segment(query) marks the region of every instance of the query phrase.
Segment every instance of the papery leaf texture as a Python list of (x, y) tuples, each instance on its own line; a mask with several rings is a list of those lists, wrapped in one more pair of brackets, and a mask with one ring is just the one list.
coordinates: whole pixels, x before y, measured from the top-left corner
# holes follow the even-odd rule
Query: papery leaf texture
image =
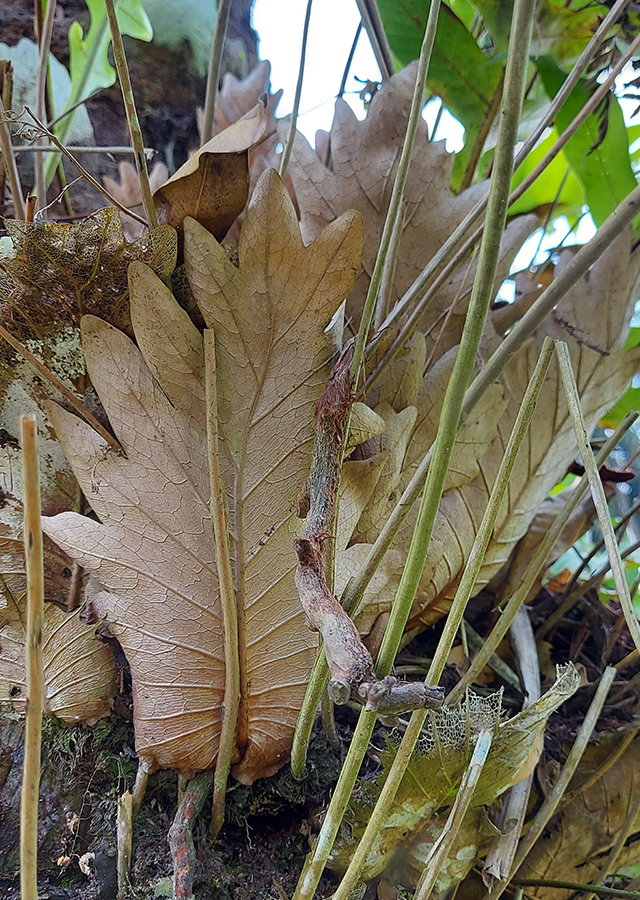
[[(145, 768), (171, 767), (184, 772), (207, 769), (215, 762), (221, 720), (225, 670), (220, 602), (210, 520), (202, 337), (165, 286), (143, 265), (130, 267), (132, 318), (139, 349), (120, 331), (91, 316), (83, 320), (83, 345), (88, 371), (127, 457), (112, 453), (89, 427), (61, 409), (50, 410), (57, 434), (99, 522), (68, 512), (44, 521), (45, 531), (90, 572), (94, 580), (91, 603), (121, 643), (132, 670), (137, 752)], [(313, 444), (313, 410), (328, 375), (332, 347), (324, 331), (354, 279), (360, 262), (363, 228), (358, 214), (343, 216), (305, 248), (291, 203), (276, 173), (268, 172), (259, 183), (242, 227), (237, 268), (211, 234), (190, 218), (185, 221), (185, 265), (203, 317), (215, 336), (221, 470), (229, 512), (230, 547), (238, 612), (242, 693), (233, 774), (245, 784), (275, 772), (286, 761), (317, 641), (306, 626), (293, 580), (296, 561), (292, 541), (300, 522), (295, 516), (296, 498), (308, 474)]]
[[(109, 646), (95, 639), (96, 627), (89, 627), (80, 620), (80, 609), (66, 612), (52, 603), (45, 603), (43, 636), (44, 700), (45, 712), (56, 716), (69, 725), (85, 722), (91, 724), (109, 714), (117, 691), (117, 672), (112, 652)], [(5, 605), (0, 611), (0, 703), (11, 703), (18, 712), (24, 712), (27, 701), (25, 661), (26, 623), (26, 574), (24, 570), (24, 553), (21, 559), (6, 542), (0, 542), (0, 553), (4, 571), (0, 578)], [(12, 571), (7, 571), (7, 555), (13, 564)], [(52, 555), (50, 551), (45, 557), (47, 564), (51, 563)]]

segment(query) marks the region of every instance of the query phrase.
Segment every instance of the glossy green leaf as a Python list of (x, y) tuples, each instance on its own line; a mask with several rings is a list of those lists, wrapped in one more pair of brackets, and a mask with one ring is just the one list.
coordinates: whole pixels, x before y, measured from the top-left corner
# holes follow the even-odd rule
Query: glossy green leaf
[(615, 429), (630, 411), (635, 411), (640, 410), (640, 388), (633, 388), (632, 386), (605, 416), (600, 420), (599, 425), (603, 428)]
[[(574, 172), (570, 169), (562, 151), (527, 191), (509, 210), (510, 215), (523, 214), (555, 202), (555, 214), (573, 216), (579, 215), (585, 202), (584, 192), (581, 184)], [(521, 184), (556, 142), (558, 137), (556, 129), (530, 153), (514, 175), (512, 182), (512, 190)]]
[[(630, 163), (628, 137), (619, 103), (613, 94), (610, 100), (608, 129), (605, 137), (599, 147), (595, 147), (598, 140), (599, 122), (597, 115), (591, 115), (565, 146), (563, 153), (583, 186), (592, 217), (597, 226), (601, 225), (615, 208), (637, 185)], [(544, 57), (537, 60), (537, 68), (549, 97), (553, 99), (568, 76), (551, 57)], [(560, 134), (566, 129), (588, 100), (588, 95), (581, 80), (556, 117), (555, 123)]]

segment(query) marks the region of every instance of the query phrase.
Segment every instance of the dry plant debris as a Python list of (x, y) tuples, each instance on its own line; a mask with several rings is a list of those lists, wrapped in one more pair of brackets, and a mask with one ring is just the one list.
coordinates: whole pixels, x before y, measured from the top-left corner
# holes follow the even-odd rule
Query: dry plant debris
[[(185, 772), (210, 768), (215, 760), (220, 724), (224, 675), (219, 597), (208, 507), (209, 497), (201, 336), (161, 282), (144, 265), (130, 267), (132, 318), (141, 353), (122, 332), (91, 316), (83, 319), (83, 349), (90, 376), (127, 457), (114, 455), (88, 426), (62, 409), (49, 407), (54, 426), (98, 522), (68, 511), (45, 522), (45, 531), (96, 579), (91, 602), (123, 646), (132, 670), (137, 753), (146, 768), (171, 767)], [(185, 221), (185, 261), (190, 281), (206, 323), (215, 332), (222, 474), (228, 500), (232, 560), (240, 621), (241, 703), (234, 776), (246, 783), (273, 773), (286, 761), (316, 642), (305, 626), (294, 583), (295, 500), (308, 472), (313, 442), (313, 409), (326, 380), (332, 346), (324, 330), (351, 285), (359, 264), (362, 236), (360, 217), (353, 213), (332, 224), (309, 247), (304, 246), (290, 201), (276, 173), (267, 173), (258, 186), (243, 224), (237, 269), (214, 238), (190, 218)]]

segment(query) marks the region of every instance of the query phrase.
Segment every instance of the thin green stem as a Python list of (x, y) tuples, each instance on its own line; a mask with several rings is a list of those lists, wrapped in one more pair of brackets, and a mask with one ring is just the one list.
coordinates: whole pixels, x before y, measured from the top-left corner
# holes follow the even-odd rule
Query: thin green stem
[(387, 79), (393, 75), (394, 71), (393, 59), (384, 28), (377, 5), (376, 0), (356, 0), (363, 24), (367, 32), (382, 78)]
[[(43, 121), (46, 117), (45, 95), (49, 66), (49, 56), (54, 18), (57, 0), (48, 0), (41, 33), (39, 35), (39, 62), (36, 80), (36, 113)], [(46, 184), (44, 172), (44, 159), (43, 155), (36, 155), (35, 160), (35, 192), (39, 209), (46, 206)]]
[(236, 729), (241, 699), (237, 604), (228, 537), (228, 525), (225, 501), (225, 494), (220, 465), (218, 431), (219, 433), (214, 332), (210, 329), (205, 329), (204, 336), (206, 408), (207, 412), (207, 445), (211, 493), (210, 507), (222, 612), (225, 662), (225, 686), (222, 723), (214, 778), (212, 819), (210, 833), (213, 840), (217, 836), (224, 822), (224, 809), (227, 784), (235, 743)]
[(432, 0), (421, 49), (407, 127), (382, 234), (361, 317), (351, 367), (351, 379), (353, 387), (357, 385), (363, 361), (365, 348), (373, 317), (379, 289), (382, 279), (395, 225), (400, 221), (400, 210), (412, 156), (416, 133), (424, 104), (425, 89), (437, 27), (440, 4), (440, 0)]
[(280, 177), (284, 179), (292, 151), (295, 138), (304, 73), (310, 18), (313, 0), (307, 0), (307, 4), (304, 23), (299, 68), (292, 111), (290, 117), (289, 129), (283, 150), (280, 163), (279, 172)]
[[(566, 761), (554, 786), (537, 813), (527, 833), (520, 842), (511, 872), (517, 872), (556, 809), (574, 773), (590, 739), (607, 696), (616, 674), (615, 667), (608, 667), (605, 671)], [(508, 879), (485, 895), (485, 900), (497, 900), (508, 886)]]
[(299, 714), (295, 729), (291, 754), (291, 772), (294, 779), (299, 781), (303, 779), (306, 764), (307, 752), (318, 706), (329, 678), (329, 672), (323, 647), (320, 646), (317, 658), (310, 676), (302, 707)]
[(37, 900), (38, 805), (41, 767), (41, 743), (44, 700), (43, 639), (44, 621), (44, 579), (40, 495), (35, 415), (21, 417), (21, 428), (24, 482), (24, 537), (27, 578), (27, 605), (25, 635), (26, 717), (23, 774), (20, 814), (20, 879), (22, 900)]
[(521, 878), (523, 879), (512, 879), (511, 884), (527, 886), (535, 886), (557, 888), (574, 891), (586, 891), (590, 889), (597, 895), (607, 898), (620, 898), (620, 900), (640, 900), (640, 893), (633, 891), (629, 891), (599, 886), (594, 889), (594, 886), (583, 883), (560, 880), (538, 879), (533, 878), (529, 879)]
[(484, 232), (468, 311), (460, 344), (443, 403), (439, 425), (420, 510), (388, 625), (379, 654), (376, 670), (380, 678), (390, 671), (423, 570), (460, 421), (465, 393), (473, 372), (487, 313), (492, 296), (501, 238), (506, 218), (507, 201), (513, 165), (513, 148), (517, 139), (517, 130), (523, 99), (535, 0), (517, 0), (514, 6), (512, 32), (518, 39), (510, 41), (509, 47), (502, 109), (487, 211), (487, 225)]
[(590, 241), (581, 247), (576, 255), (535, 302), (524, 316), (512, 329), (488, 361), (471, 386), (465, 399), (465, 408), (474, 406), (484, 391), (502, 372), (516, 353), (566, 294), (589, 270), (619, 235), (630, 225), (634, 218), (640, 214), (640, 186), (637, 186), (618, 206), (598, 230)]
[(105, 0), (105, 5), (112, 41), (114, 60), (124, 102), (127, 121), (131, 138), (139, 181), (143, 208), (150, 229), (157, 228), (157, 220), (155, 208), (151, 192), (143, 139), (138, 117), (122, 38), (115, 11), (114, 0)]
[[(495, 156), (496, 162), (490, 190), (488, 228), (485, 233), (468, 313), (457, 358), (444, 401), (435, 447), (416, 527), (377, 662), (376, 675), (380, 678), (388, 674), (392, 666), (423, 569), (458, 428), (465, 390), (471, 377), (492, 292), (500, 242), (506, 216), (506, 205), (513, 162), (513, 152), (524, 91), (526, 71), (535, 0), (516, 0), (511, 31), (518, 39), (510, 42), (501, 120)], [(329, 807), (315, 849), (306, 862), (293, 900), (305, 900), (313, 895), (334, 841), (367, 746), (363, 739), (357, 745), (354, 736), (340, 778)], [(439, 4), (433, 1), (422, 47), (413, 105), (420, 108), (437, 22), (431, 15)], [(351, 370), (352, 379), (360, 370), (366, 338), (377, 292), (377, 283), (367, 296)], [(356, 731), (359, 737), (369, 739), (373, 728), (373, 715), (363, 710)], [(395, 207), (390, 206), (385, 224), (388, 245), (403, 189), (397, 193)], [(382, 245), (375, 264), (381, 278), (385, 252)], [(402, 156), (407, 150), (410, 136), (408, 127)], [(354, 360), (361, 341), (360, 360)], [(410, 149), (405, 163), (408, 170)], [(402, 165), (401, 159), (396, 182)]]
[(132, 210), (126, 207), (117, 200), (89, 173), (58, 139), (30, 109), (25, 106), (25, 110), (33, 120), (35, 124), (49, 139), (58, 149), (64, 155), (69, 159), (87, 181), (114, 206), (143, 225), (148, 225), (147, 221), (138, 215)]
[(220, 80), (224, 44), (226, 36), (231, 5), (231, 0), (220, 0), (217, 9), (216, 24), (209, 63), (204, 107), (204, 115), (201, 139), (203, 145), (213, 138), (216, 96)]
[(292, 900), (309, 900), (313, 897), (335, 839), (349, 800), (376, 721), (376, 713), (363, 710), (360, 715), (351, 743), (349, 752), (342, 767), (322, 828), (312, 851), (306, 860)]
[[(357, 383), (364, 356), (364, 350), (374, 311), (379, 288), (386, 266), (394, 231), (398, 241), (404, 217), (402, 210), (403, 195), (411, 159), (415, 137), (423, 106), (425, 85), (435, 38), (440, 0), (434, 0), (431, 6), (421, 50), (409, 119), (380, 244), (361, 319), (350, 368), (351, 384)], [(320, 653), (314, 667), (312, 678), (307, 689), (296, 728), (292, 758), (292, 769), (295, 773), (294, 777), (300, 778), (305, 765), (307, 749), (316, 708), (328, 679), (328, 670), (324, 654)], [(360, 2), (359, 6), (366, 27), (365, 13)], [(353, 610), (345, 606), (346, 611), (350, 616)]]
[(437, 879), (448, 856), (473, 797), (481, 774), (492, 744), (492, 734), (484, 729), (478, 735), (471, 759), (464, 775), (454, 803), (440, 837), (436, 841), (426, 861), (424, 869), (416, 888), (414, 900), (429, 900)]
[[(527, 388), (514, 425), (464, 572), (425, 680), (429, 684), (438, 684), (478, 576), (484, 557), (517, 457), (519, 449), (526, 435), (554, 350), (553, 342), (547, 337)], [(353, 854), (348, 868), (335, 895), (333, 900), (345, 900), (357, 882), (370, 852), (390, 809), (427, 715), (427, 710), (418, 710), (413, 713), (379, 797), (360, 842)]]
[(570, 413), (573, 422), (576, 438), (590, 486), (604, 540), (615, 585), (629, 631), (637, 649), (640, 650), (640, 624), (633, 608), (622, 560), (613, 525), (609, 514), (608, 505), (593, 452), (590, 445), (568, 349), (564, 342), (558, 342), (556, 347), (560, 371)]
[[(548, 557), (550, 552), (574, 510), (588, 487), (588, 480), (584, 477), (554, 521), (527, 567), (520, 584), (509, 600), (493, 629), (485, 639), (483, 647), (473, 660), (468, 670), (447, 697), (446, 702), (450, 706), (459, 700), (468, 686), (472, 683), (494, 653), (506, 634), (514, 619), (518, 610), (528, 595), (532, 584)], [(633, 412), (625, 418), (612, 437), (608, 439), (598, 454), (597, 463), (601, 465), (639, 415)]]
[[(467, 252), (478, 240), (484, 227), (481, 223), (461, 248), (460, 243), (469, 228), (476, 224), (487, 206), (489, 198), (485, 197), (478, 202), (447, 240), (389, 314), (382, 326), (384, 330), (389, 329), (416, 304), (409, 318), (404, 323), (387, 355), (393, 355), (415, 328), (417, 320), (428, 308), (444, 278), (442, 272), (437, 278), (437, 283), (429, 284), (437, 271), (447, 263), (446, 274), (452, 271), (454, 259), (459, 262), (463, 249)], [(630, 46), (626, 54), (615, 63), (607, 78), (591, 96), (577, 115), (535, 168), (511, 194), (508, 202), (510, 207), (525, 193), (544, 171), (606, 96), (623, 66), (633, 57), (640, 45), (639, 35)], [(565, 90), (568, 84), (573, 88), (579, 77), (581, 70), (575, 67), (553, 102), (543, 121), (547, 126), (564, 103), (569, 92)], [(518, 168), (526, 158), (524, 148), (515, 156), (514, 171)], [(367, 352), (373, 351), (376, 342), (372, 342)], [(528, 154), (532, 146), (528, 140), (526, 144)], [(424, 294), (417, 305), (416, 300)]]

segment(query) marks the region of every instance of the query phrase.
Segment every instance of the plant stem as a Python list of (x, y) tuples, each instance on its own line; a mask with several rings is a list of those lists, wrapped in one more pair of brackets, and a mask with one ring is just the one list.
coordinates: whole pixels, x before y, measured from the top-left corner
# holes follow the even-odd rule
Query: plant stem
[(63, 154), (70, 160), (88, 182), (114, 206), (141, 224), (147, 226), (148, 222), (115, 199), (79, 162), (59, 140), (29, 108), (25, 106), (25, 110), (30, 116), (36, 125)]
[[(353, 389), (357, 386), (364, 355), (365, 348), (385, 267), (395, 227), (401, 228), (400, 211), (412, 156), (416, 133), (424, 104), (425, 89), (437, 27), (440, 4), (440, 0), (432, 0), (419, 58), (411, 106), (405, 135), (376, 259), (371, 277), (357, 334), (351, 370), (351, 377)], [(365, 25), (366, 21), (362, 8), (359, 4)]]
[(20, 818), (20, 879), (22, 900), (37, 900), (38, 808), (41, 762), (42, 719), (44, 704), (44, 679), (42, 646), (44, 623), (44, 582), (40, 495), (35, 415), (21, 417), (21, 428), (24, 481), (24, 537), (27, 578), (27, 606), (25, 636), (26, 702), (26, 722)]
[[(388, 329), (399, 320), (423, 293), (436, 272), (454, 255), (458, 260), (462, 253), (460, 242), (469, 229), (476, 223), (484, 211), (488, 201), (486, 196), (478, 202), (447, 240), (389, 314), (381, 328)], [(635, 53), (640, 45), (640, 35), (631, 44), (626, 54), (615, 63), (607, 78), (592, 95), (578, 114), (530, 174), (509, 196), (509, 206), (515, 203), (532, 185), (606, 96), (619, 72)], [(435, 283), (431, 285), (400, 330), (389, 353), (393, 353), (414, 330), (417, 318), (425, 312), (444, 278), (442, 272)], [(538, 138), (550, 123), (579, 79), (581, 71), (576, 65), (553, 102), (536, 133)], [(514, 171), (521, 165), (534, 145), (530, 138), (515, 158)], [(476, 243), (484, 226), (480, 224), (473, 234), (464, 242), (464, 250)], [(449, 264), (446, 269), (447, 274), (455, 267)], [(373, 350), (373, 341), (368, 350)], [(374, 381), (375, 373), (369, 381)]]
[[(544, 801), (525, 836), (521, 841), (517, 852), (512, 871), (516, 873), (553, 814), (576, 769), (590, 739), (616, 673), (615, 667), (607, 667), (574, 742), (572, 748), (553, 788)], [(508, 885), (508, 880), (485, 895), (485, 900), (498, 900)]]
[(208, 771), (199, 774), (189, 781), (182, 796), (173, 822), (169, 831), (168, 839), (172, 855), (174, 871), (173, 884), (173, 900), (190, 900), (193, 896), (193, 883), (196, 865), (196, 857), (193, 839), (193, 826), (204, 805), (211, 786), (212, 773)]
[(228, 536), (228, 525), (225, 502), (225, 494), (220, 467), (218, 433), (219, 429), (218, 416), (214, 332), (210, 329), (205, 329), (204, 336), (206, 407), (207, 413), (207, 445), (211, 491), (210, 507), (223, 621), (225, 665), (225, 686), (221, 732), (214, 779), (212, 817), (210, 831), (211, 839), (216, 838), (224, 822), (224, 809), (227, 784), (235, 743), (236, 729), (241, 699), (238, 633), (238, 614)]
[(640, 792), (637, 792), (635, 796), (630, 797), (630, 804), (628, 812), (622, 827), (617, 834), (613, 845), (606, 859), (594, 885), (592, 890), (585, 895), (584, 900), (594, 900), (597, 890), (615, 867), (621, 850), (624, 846), (635, 822), (640, 808)]
[(464, 775), (454, 803), (441, 834), (434, 844), (425, 863), (425, 867), (416, 887), (414, 900), (427, 900), (431, 895), (437, 879), (447, 858), (475, 792), (484, 765), (487, 759), (492, 742), (492, 734), (484, 729), (478, 735), (471, 759)]
[[(401, 210), (404, 191), (412, 154), (415, 137), (423, 105), (425, 85), (435, 38), (440, 0), (432, 1), (421, 49), (412, 102), (400, 159), (395, 178), (382, 236), (361, 319), (350, 368), (350, 380), (353, 388), (357, 383), (364, 356), (364, 350), (374, 311), (379, 288), (385, 269), (388, 254), (394, 232), (398, 241), (404, 215)], [(328, 677), (328, 668), (324, 654), (319, 653), (305, 696), (294, 738), (295, 757), (292, 750), (292, 769), (295, 773), (294, 777), (301, 778), (306, 759), (306, 754), (316, 709)], [(366, 0), (359, 0), (358, 4), (366, 28), (367, 18)], [(332, 846), (339, 824), (339, 820), (331, 842)], [(345, 610), (350, 616), (353, 611), (345, 606)]]
[(383, 79), (388, 79), (394, 74), (394, 68), (391, 51), (388, 42), (385, 29), (378, 10), (376, 0), (356, 0), (363, 24), (366, 30), (379, 68)]
[(313, 896), (325, 866), (347, 806), (363, 759), (369, 745), (370, 738), (376, 719), (376, 713), (362, 710), (352, 738), (349, 752), (344, 762), (321, 830), (314, 847), (306, 860), (292, 900), (310, 900)]
[[(428, 684), (438, 683), (481, 567), (485, 552), (497, 518), (520, 447), (528, 429), (554, 350), (553, 342), (548, 337), (545, 342), (519, 411), (470, 555), (425, 680)], [(426, 717), (426, 711), (418, 710), (412, 714), (408, 727), (399, 746), (375, 807), (359, 844), (352, 856), (349, 866), (334, 896), (334, 900), (345, 900), (357, 882), (370, 851), (392, 804)]]
[(453, 447), (458, 431), (465, 393), (473, 372), (487, 312), (492, 295), (501, 237), (504, 227), (513, 162), (513, 148), (517, 139), (517, 130), (523, 98), (535, 0), (515, 0), (512, 23), (512, 35), (518, 35), (509, 45), (503, 102), (487, 212), (487, 224), (484, 232), (468, 311), (460, 344), (444, 400), (439, 425), (420, 510), (388, 625), (378, 657), (377, 672), (386, 675), (391, 668), (424, 567)]
[(595, 506), (603, 536), (616, 589), (629, 631), (637, 649), (640, 651), (640, 625), (632, 604), (623, 564), (613, 525), (609, 514), (608, 505), (593, 452), (589, 441), (571, 361), (566, 343), (558, 341), (556, 347), (561, 376), (578, 445), (589, 482)]
[(362, 18), (358, 24), (343, 73), (337, 97), (341, 99), (345, 91), (347, 79), (350, 71), (356, 48), (362, 31), (363, 24)]
[(0, 145), (5, 169), (8, 179), (14, 207), (14, 214), (17, 219), (25, 221), (25, 207), (23, 194), (8, 122), (5, 107), (0, 95)]
[(295, 138), (299, 107), (304, 75), (304, 70), (311, 12), (313, 0), (307, 0), (306, 10), (303, 31), (299, 68), (292, 111), (290, 115), (289, 129), (280, 162), (279, 173), (280, 177), (284, 180), (289, 161), (292, 151)]
[[(47, 0), (46, 9), (42, 30), (38, 35), (39, 43), (39, 64), (36, 79), (36, 112), (40, 119), (46, 120), (45, 103), (45, 97), (47, 78), (49, 67), (49, 56), (54, 17), (57, 4), (57, 0)], [(44, 158), (41, 154), (35, 157), (35, 191), (39, 208), (45, 207), (47, 190), (44, 172)]]
[(590, 889), (597, 895), (604, 897), (619, 898), (622, 900), (640, 900), (640, 893), (617, 889), (599, 886), (596, 888), (592, 885), (582, 883), (559, 880), (537, 879), (534, 878), (530, 879), (523, 878), (519, 879), (512, 879), (511, 883), (515, 885), (550, 887), (555, 887), (575, 891), (586, 891)]
[[(587, 478), (584, 478), (574, 491), (554, 521), (527, 567), (520, 584), (509, 600), (495, 626), (485, 639), (483, 647), (474, 659), (466, 673), (449, 694), (446, 701), (449, 706), (457, 701), (487, 663), (504, 637), (512, 623), (518, 610), (528, 595), (532, 584), (546, 560), (550, 552), (588, 486)], [(610, 439), (603, 446), (597, 457), (600, 466), (637, 417), (637, 412), (627, 416)]]
[(201, 139), (201, 145), (206, 144), (213, 136), (213, 132), (215, 116), (215, 102), (221, 73), (223, 52), (232, 0), (219, 0), (217, 8), (216, 22), (209, 63), (204, 106), (204, 115)]
[(142, 203), (149, 228), (153, 229), (157, 228), (157, 220), (155, 208), (151, 192), (143, 139), (138, 117), (122, 38), (117, 19), (113, 0), (105, 0), (105, 4), (112, 40), (114, 60), (121, 88), (129, 130), (134, 151), (135, 161), (139, 180)]
[(583, 245), (575, 256), (535, 302), (521, 320), (517, 322), (498, 348), (490, 358), (471, 386), (465, 399), (465, 407), (473, 408), (486, 388), (497, 378), (517, 352), (564, 296), (589, 270), (611, 244), (627, 227), (640, 212), (640, 185), (620, 203), (587, 244)]
[(125, 900), (129, 884), (129, 877), (131, 862), (133, 819), (133, 806), (131, 793), (127, 791), (118, 799), (117, 810), (117, 867), (118, 889), (118, 900)]

